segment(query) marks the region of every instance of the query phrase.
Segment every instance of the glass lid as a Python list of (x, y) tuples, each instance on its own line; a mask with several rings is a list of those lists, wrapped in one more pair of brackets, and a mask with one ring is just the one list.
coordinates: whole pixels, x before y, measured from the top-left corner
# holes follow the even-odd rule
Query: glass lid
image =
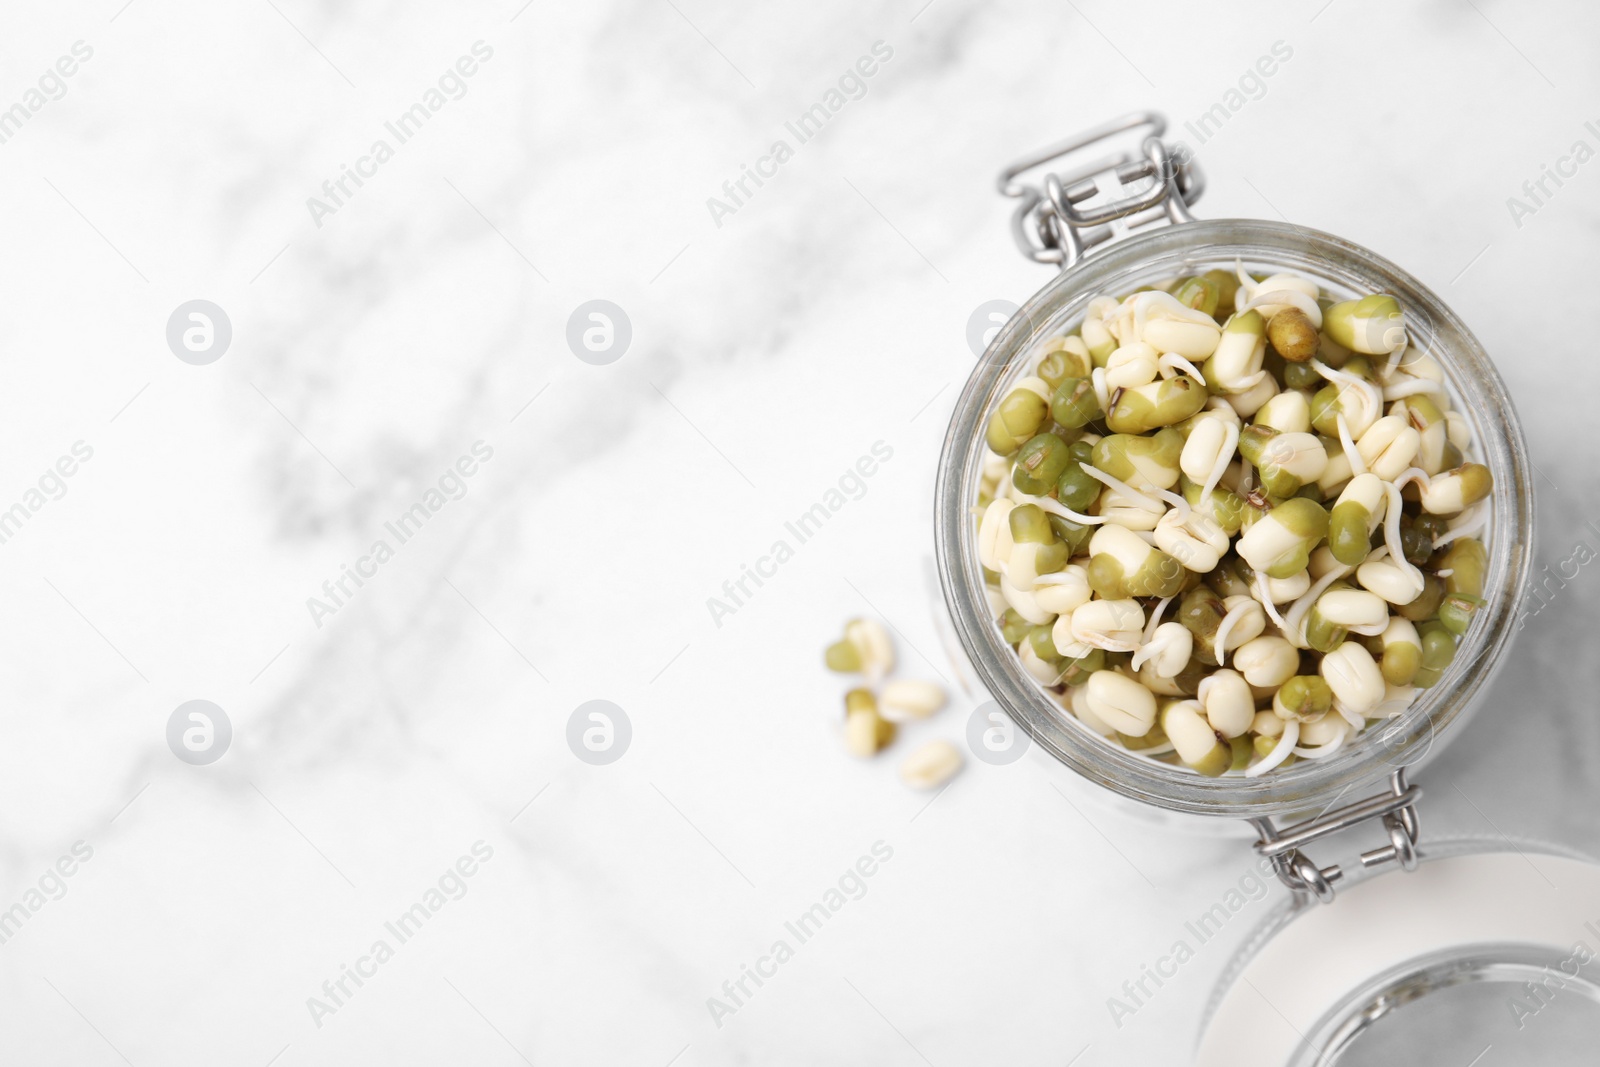
[(1578, 1067), (1596, 1062), (1595, 1040), (1600, 1037), (1600, 973), (1590, 949), (1576, 947), (1571, 951), (1510, 944), (1466, 946), (1383, 979), (1374, 988), (1359, 990), (1350, 1000), (1350, 1009), (1333, 1011), (1297, 1052), (1294, 1065), (1408, 1064), (1418, 1067), (1504, 1063), (1538, 1064), (1542, 1067)]
[(1483, 839), (1459, 839), (1431, 844), (1413, 873), (1372, 875), (1344, 888), (1332, 907), (1288, 901), (1254, 933), (1229, 968), (1213, 997), (1194, 1062), (1231, 1067), (1325, 1067), (1395, 1063), (1410, 1067), (1527, 1064), (1558, 1066), (1596, 1063), (1600, 1028), (1600, 865), (1554, 846)]

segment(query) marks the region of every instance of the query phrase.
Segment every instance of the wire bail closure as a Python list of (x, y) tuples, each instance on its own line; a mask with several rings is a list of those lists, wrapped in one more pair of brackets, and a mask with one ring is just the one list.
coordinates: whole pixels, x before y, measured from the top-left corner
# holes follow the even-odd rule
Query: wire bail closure
[[(1143, 229), (1195, 221), (1188, 208), (1203, 192), (1204, 182), (1197, 164), (1183, 145), (1176, 154), (1161, 138), (1167, 128), (1164, 114), (1141, 110), (1120, 117), (1017, 160), (1002, 171), (996, 184), (1002, 195), (1022, 200), (1012, 218), (1013, 237), (1022, 253), (1037, 262), (1058, 264), (1063, 271), (1071, 268), (1088, 253), (1114, 239)], [(1065, 171), (1047, 173), (1041, 186), (1019, 181), (1023, 174), (1127, 134), (1138, 132), (1138, 151), (1115, 151)], [(1103, 196), (1110, 198), (1089, 208), (1080, 206)], [(1100, 182), (1109, 177), (1116, 187), (1103, 189)], [(1147, 181), (1147, 186), (1134, 192), (1129, 189)]]
[(1392, 772), (1389, 791), (1278, 830), (1267, 817), (1248, 820), (1258, 833), (1257, 852), (1271, 860), (1277, 876), (1297, 896), (1310, 896), (1323, 903), (1331, 902), (1336, 894), (1335, 884), (1343, 878), (1343, 871), (1338, 864), (1320, 867), (1300, 850), (1302, 846), (1372, 819), (1380, 819), (1390, 840), (1388, 845), (1361, 853), (1361, 866), (1369, 868), (1394, 861), (1404, 871), (1414, 870), (1418, 863), (1417, 845), (1420, 831), (1416, 803), (1423, 793), (1419, 786), (1408, 785), (1404, 767)]

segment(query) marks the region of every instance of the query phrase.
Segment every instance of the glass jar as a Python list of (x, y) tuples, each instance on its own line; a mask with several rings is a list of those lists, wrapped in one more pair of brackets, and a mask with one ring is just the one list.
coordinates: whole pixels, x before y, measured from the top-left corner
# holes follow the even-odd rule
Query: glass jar
[[(1294, 857), (1294, 846), (1276, 847), (1272, 818), (1313, 812), (1390, 777), (1392, 792), (1336, 812), (1308, 839), (1377, 816), (1391, 828), (1392, 851), (1371, 861), (1399, 858), (1408, 869), (1416, 862), (1392, 824), (1401, 821), (1415, 844), (1415, 809), (1394, 799), (1417, 791), (1396, 767), (1415, 767), (1455, 738), (1501, 666), (1514, 635), (1530, 567), (1534, 520), (1531, 473), (1522, 430), (1505, 385), (1481, 345), (1457, 315), (1418, 279), (1373, 252), (1341, 238), (1291, 224), (1253, 220), (1191, 221), (1186, 208), (1200, 187), (1190, 164), (1174, 162), (1159, 139), (1161, 119), (1146, 112), (1062, 145), (1066, 152), (1090, 146), (1112, 133), (1142, 126), (1152, 130), (1138, 156), (1104, 158), (1073, 178), (1048, 177), (1043, 193), (1015, 182), (1020, 169), (1048, 162), (1064, 152), (1050, 150), (1004, 173), (1001, 189), (1025, 197), (1016, 232), (1037, 259), (1060, 258), (1064, 270), (1023, 305), (994, 337), (958, 399), (940, 459), (936, 492), (936, 556), (941, 584), (956, 635), (986, 690), (1031, 739), (1081, 777), (1118, 795), (1169, 811), (1252, 821), (1276, 858)], [(1258, 778), (1209, 777), (1130, 752), (1087, 729), (1025, 673), (1015, 651), (1004, 641), (987, 599), (977, 549), (975, 510), (984, 459), (986, 421), (998, 402), (1029, 369), (1042, 342), (1078, 326), (1091, 299), (1102, 294), (1117, 296), (1179, 277), (1240, 266), (1249, 271), (1292, 271), (1309, 277), (1339, 298), (1390, 292), (1406, 310), (1409, 333), (1442, 367), (1453, 407), (1465, 417), (1495, 481), (1488, 524), (1481, 536), (1489, 555), (1485, 608), (1479, 612), (1442, 679), (1381, 731), (1371, 727), (1328, 758), (1301, 761)], [(1089, 175), (1109, 171), (1125, 182), (1147, 176), (1152, 187), (1097, 209), (1081, 209), (1097, 189)], [(1106, 223), (1129, 218), (1157, 228), (1107, 236)], [(1309, 867), (1299, 881), (1278, 872), (1292, 887), (1329, 895)]]

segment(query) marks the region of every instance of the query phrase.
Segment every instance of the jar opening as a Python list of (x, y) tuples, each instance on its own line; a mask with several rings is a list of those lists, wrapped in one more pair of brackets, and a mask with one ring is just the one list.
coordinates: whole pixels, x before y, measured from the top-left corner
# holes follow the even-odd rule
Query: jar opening
[(1590, 950), (1578, 945), (1569, 950), (1526, 944), (1504, 943), (1462, 946), (1428, 956), (1376, 977), (1332, 1008), (1305, 1041), (1287, 1067), (1349, 1067), (1368, 1063), (1468, 1064), (1483, 1056), (1487, 1048), (1514, 1049), (1514, 1061), (1557, 1067), (1593, 1063), (1593, 1036), (1600, 1031), (1600, 966)]

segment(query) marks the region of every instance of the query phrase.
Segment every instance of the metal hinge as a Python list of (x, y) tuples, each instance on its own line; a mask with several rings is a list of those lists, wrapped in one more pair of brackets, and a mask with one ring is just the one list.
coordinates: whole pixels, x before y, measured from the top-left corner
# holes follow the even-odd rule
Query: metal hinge
[(1261, 817), (1249, 820), (1261, 839), (1254, 845), (1259, 854), (1269, 858), (1280, 880), (1295, 894), (1307, 894), (1326, 904), (1335, 897), (1335, 884), (1344, 877), (1340, 865), (1321, 867), (1302, 852), (1302, 846), (1372, 819), (1381, 819), (1391, 844), (1360, 854), (1361, 864), (1368, 868), (1395, 861), (1406, 872), (1417, 868), (1419, 827), (1416, 804), (1422, 793), (1420, 787), (1407, 784), (1405, 768), (1392, 772), (1389, 791), (1284, 828), (1275, 828), (1270, 818)]
[[(1022, 199), (1012, 219), (1013, 236), (1022, 252), (1037, 262), (1058, 264), (1066, 271), (1093, 249), (1121, 235), (1155, 226), (1194, 221), (1188, 207), (1200, 197), (1204, 184), (1198, 167), (1182, 145), (1175, 152), (1161, 138), (1166, 129), (1166, 118), (1158, 112), (1142, 111), (1128, 114), (1020, 159), (1002, 171), (997, 184), (1002, 195)], [(1134, 131), (1139, 131), (1138, 151), (1116, 151), (1062, 173), (1047, 173), (1041, 186), (1018, 181), (1024, 173)], [(1107, 177), (1115, 179), (1115, 188), (1103, 189), (1099, 183)], [(1078, 206), (1103, 195), (1110, 198), (1086, 208)]]
[[(1011, 218), (1011, 233), (1025, 257), (1069, 269), (1093, 249), (1135, 230), (1195, 221), (1188, 209), (1206, 188), (1199, 169), (1185, 146), (1168, 147), (1161, 134), (1166, 133), (1166, 116), (1152, 110), (1138, 110), (1025, 156), (1000, 172), (1000, 193), (1023, 200)], [(1076, 166), (1066, 173), (1048, 173), (1040, 187), (1017, 181), (1026, 172), (1123, 135), (1138, 135), (1138, 152), (1124, 149)], [(1077, 206), (1101, 196), (1102, 202), (1088, 208)], [(1115, 189), (1101, 189), (1106, 178), (1115, 180)]]

